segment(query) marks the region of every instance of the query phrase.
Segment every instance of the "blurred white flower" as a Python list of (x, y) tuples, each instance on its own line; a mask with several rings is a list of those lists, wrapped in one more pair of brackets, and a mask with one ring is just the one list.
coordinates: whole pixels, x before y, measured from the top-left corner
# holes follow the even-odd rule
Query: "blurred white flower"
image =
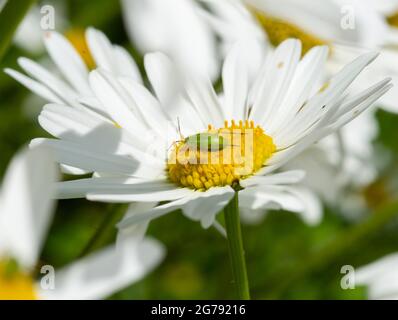
[(34, 6), (28, 13), (19, 26), (17, 30), (14, 38), (14, 42), (16, 45), (30, 53), (39, 54), (43, 52), (44, 48), (42, 40), (42, 36), (44, 32), (40, 25), (41, 16), (39, 7)]
[(367, 286), (367, 290), (368, 298), (374, 300), (382, 299), (383, 300), (398, 300), (398, 254), (394, 253), (386, 256), (378, 260), (360, 268), (355, 271), (355, 281), (356, 285), (363, 285)]
[[(248, 65), (249, 74), (253, 77), (262, 63), (268, 46), (264, 32), (258, 26), (251, 15), (245, 8), (241, 8), (228, 1), (168, 0), (122, 0), (123, 15), (127, 31), (132, 43), (144, 54), (150, 52), (159, 51), (165, 53), (175, 62), (177, 66), (181, 66), (185, 73), (200, 74), (205, 75), (213, 81), (217, 80), (220, 74), (222, 61), (234, 44), (239, 43), (242, 47), (242, 54), (245, 54), (245, 61)], [(219, 19), (215, 19), (204, 7), (205, 4), (218, 14)], [(222, 39), (221, 44), (218, 38)]]
[(96, 299), (103, 298), (124, 287), (141, 279), (161, 261), (164, 255), (164, 247), (151, 238), (142, 240), (134, 236), (121, 238), (117, 247), (110, 246), (81, 259), (55, 272), (55, 287), (46, 289), (41, 286), (40, 279), (37, 284), (32, 276), (40, 254), (47, 231), (52, 219), (55, 193), (54, 184), (57, 179), (57, 171), (52, 153), (48, 149), (37, 148), (27, 151), (23, 151), (14, 158), (5, 176), (0, 195), (0, 299)]
[(45, 290), (38, 282), (35, 286), (37, 297), (39, 299), (62, 300), (73, 299), (71, 300), (103, 299), (118, 291), (132, 284), (141, 280), (157, 266), (161, 263), (165, 255), (165, 248), (157, 241), (151, 238), (146, 238), (142, 240), (133, 237), (123, 239), (116, 246), (112, 245), (95, 252), (68, 265), (55, 272), (55, 286), (54, 290)]
[(160, 51), (172, 58), (181, 69), (185, 71), (208, 76), (214, 81), (219, 71), (219, 59), (216, 49), (216, 39), (210, 28), (205, 22), (197, 13), (199, 6), (195, 0), (121, 0), (122, 5), (123, 15), (127, 31), (133, 44), (144, 54), (149, 52)]
[(29, 151), (24, 151), (17, 155), (11, 163), (3, 181), (0, 197), (0, 256), (10, 256), (16, 259), (23, 269), (29, 269), (33, 267), (37, 260), (44, 241), (46, 232), (52, 219), (52, 214), (55, 202), (52, 200), (55, 196), (54, 184), (57, 177), (55, 162), (50, 152), (45, 149), (40, 148)]

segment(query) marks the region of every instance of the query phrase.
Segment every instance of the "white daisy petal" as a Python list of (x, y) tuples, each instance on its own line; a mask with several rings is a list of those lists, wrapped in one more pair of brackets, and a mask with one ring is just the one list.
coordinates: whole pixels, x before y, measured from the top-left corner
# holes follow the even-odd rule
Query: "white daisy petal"
[(380, 259), (365, 266), (358, 268), (356, 272), (356, 282), (359, 284), (367, 284), (374, 280), (376, 280), (380, 275), (384, 274), (390, 270), (395, 269), (398, 265), (398, 254), (390, 254)]
[[(119, 229), (117, 234), (116, 245), (124, 244), (123, 243), (126, 239), (130, 239), (135, 238), (138, 240), (142, 240), (146, 233), (147, 229), (149, 225), (149, 221), (144, 221), (144, 222), (132, 225), (123, 229)], [(157, 204), (157, 202), (136, 202), (131, 204), (130, 204), (128, 209), (126, 213), (123, 218), (123, 220), (141, 213), (146, 212), (154, 208)]]
[(248, 92), (248, 71), (241, 56), (241, 47), (237, 43), (227, 56), (224, 62), (222, 73), (223, 87), (225, 97), (224, 106), (224, 119), (232, 120), (233, 119), (244, 119), (248, 111), (246, 107)]
[[(271, 209), (280, 210), (282, 207), (278, 198), (277, 200), (275, 196), (275, 191), (272, 189), (260, 192), (259, 190), (252, 188), (247, 188), (239, 192), (239, 207), (245, 209), (264, 211), (267, 209)], [(296, 207), (300, 205), (296, 203)]]
[(381, 258), (369, 264), (356, 269), (355, 272), (355, 284), (368, 286), (368, 295), (369, 299), (396, 299), (398, 292), (398, 275), (396, 271), (398, 264), (398, 254), (392, 253)]
[(275, 153), (267, 162), (265, 167), (261, 169), (256, 173), (259, 175), (264, 175), (274, 171), (278, 169), (307, 148), (324, 137), (333, 132), (333, 130), (329, 128), (323, 128), (323, 129), (309, 135), (305, 137), (298, 143), (291, 147)]
[(336, 103), (347, 88), (363, 69), (377, 57), (377, 53), (370, 53), (362, 55), (346, 66), (328, 82), (327, 88), (323, 91), (311, 98), (301, 110), (298, 115), (290, 124), (285, 126), (281, 131), (277, 132), (273, 136), (277, 144), (283, 147), (288, 146), (287, 137), (291, 137), (293, 133), (297, 137), (297, 130), (305, 131), (321, 118), (326, 115), (331, 108), (336, 106)]
[(212, 27), (214, 31), (222, 40), (222, 53), (225, 54), (235, 45), (239, 43), (241, 52), (240, 53), (249, 75), (250, 81), (254, 78), (262, 64), (268, 47), (266, 36), (255, 20), (252, 14), (245, 5), (239, 1), (207, 1), (206, 5), (208, 6), (210, 10), (201, 9), (199, 13), (208, 23)]
[(251, 111), (250, 118), (258, 123), (263, 124), (266, 129), (268, 122), (273, 113), (278, 111), (281, 107), (281, 103), (285, 96), (286, 92), (290, 84), (300, 58), (301, 52), (301, 41), (290, 39), (283, 42), (275, 51), (271, 59), (267, 61), (268, 65), (263, 72), (266, 74), (260, 76), (264, 77), (262, 81), (261, 90), (258, 91), (258, 96), (255, 100)]
[(138, 67), (136, 63), (130, 54), (122, 47), (114, 44), (113, 49), (115, 58), (115, 62), (117, 62), (117, 72), (120, 76), (124, 76), (129, 77), (133, 79), (138, 83), (142, 83), (142, 78)]
[(193, 192), (181, 198), (163, 205), (160, 205), (152, 209), (142, 213), (127, 217), (120, 222), (117, 226), (121, 230), (128, 228), (136, 224), (146, 223), (150, 221), (165, 215), (176, 210), (180, 209), (188, 202), (196, 198), (197, 194)]
[(172, 125), (177, 129), (179, 121), (182, 135), (190, 135), (196, 132), (201, 131), (207, 128), (208, 123), (203, 123), (202, 119), (195, 108), (188, 102), (183, 94), (182, 76), (179, 69), (176, 66), (166, 55), (156, 52), (156, 53), (145, 54), (144, 60), (145, 68), (152, 87), (164, 110), (168, 117), (172, 121)]
[(90, 73), (90, 83), (94, 92), (112, 118), (117, 124), (137, 137), (143, 137), (143, 134), (148, 131), (147, 127), (142, 122), (136, 109), (138, 108), (135, 103), (121, 85), (111, 74), (98, 70), (97, 70)]
[(107, 71), (114, 71), (113, 69), (114, 63), (113, 58), (113, 48), (111, 43), (104, 33), (96, 29), (92, 28), (88, 28), (86, 31), (87, 44), (94, 59), (97, 67), (101, 68)]
[(298, 186), (292, 187), (294, 186), (288, 186), (285, 190), (298, 198), (302, 202), (304, 206), (304, 210), (300, 211), (299, 213), (304, 222), (310, 225), (315, 225), (319, 224), (322, 218), (323, 214), (323, 208), (320, 200), (315, 193), (310, 190), (303, 187)]
[(112, 122), (94, 118), (89, 114), (63, 105), (49, 104), (44, 107), (39, 117), (39, 122), (41, 126), (55, 137), (78, 143), (85, 144), (92, 148), (97, 148), (101, 151), (115, 152), (116, 154), (142, 156), (149, 158), (152, 162), (161, 164), (163, 159), (160, 160), (145, 151), (149, 148), (142, 141), (134, 139), (122, 128), (117, 128)]
[(203, 193), (199, 193), (196, 198), (184, 205), (182, 209), (184, 214), (191, 219), (195, 221), (200, 221), (203, 228), (208, 228), (214, 224), (217, 214), (227, 205), (234, 195), (235, 191), (231, 187), (227, 186), (228, 187), (218, 187), (212, 188), (207, 191)]
[[(74, 198), (81, 198), (86, 197), (88, 193), (99, 191), (118, 189), (119, 190), (124, 190), (129, 189), (130, 185), (139, 183), (148, 182), (148, 180), (136, 178), (128, 177), (104, 177), (100, 176), (102, 177), (98, 177), (68, 181), (61, 182), (57, 184), (57, 197), (61, 199)], [(155, 181), (149, 180), (149, 181), (157, 185), (165, 181), (165, 179), (160, 178)]]
[(32, 147), (39, 145), (48, 147), (53, 151), (58, 162), (92, 172), (96, 171), (101, 172), (111, 172), (126, 175), (144, 178), (152, 177), (160, 175), (164, 169), (156, 166), (153, 162), (149, 163), (143, 159), (138, 160), (127, 156), (117, 155), (99, 151), (95, 148), (90, 148), (89, 146), (63, 140), (47, 139), (34, 139), (31, 143)]
[(393, 87), (392, 83), (388, 85), (389, 81), (386, 81), (384, 87), (381, 87), (379, 90), (372, 94), (361, 103), (359, 104), (349, 112), (346, 113), (342, 116), (334, 123), (333, 122), (332, 128), (335, 130), (343, 126), (360, 115), (361, 113), (367, 109), (383, 95)]
[(166, 132), (169, 120), (167, 116), (162, 109), (160, 104), (156, 98), (143, 86), (136, 82), (130, 78), (120, 78), (121, 83), (134, 100), (138, 106), (140, 106), (139, 110), (147, 125), (149, 127), (153, 128), (158, 134), (158, 138), (164, 138), (164, 132)]
[(60, 167), (62, 173), (70, 175), (83, 175), (90, 174), (90, 172), (85, 170), (83, 170), (79, 168), (74, 167), (61, 164)]
[(180, 78), (180, 74), (178, 70), (172, 61), (164, 54), (159, 52), (149, 53), (144, 56), (144, 62), (145, 68), (148, 78), (155, 93), (157, 97), (163, 106), (169, 106), (173, 102), (180, 91), (181, 87)]
[(78, 100), (78, 102), (86, 107), (91, 109), (98, 113), (99, 113), (106, 118), (108, 117), (106, 110), (101, 104), (99, 100), (93, 96), (79, 96), (77, 100)]
[(52, 74), (44, 68), (38, 64), (31, 60), (26, 58), (19, 58), (18, 61), (19, 64), (25, 71), (27, 73), (38, 81), (47, 85), (50, 90), (54, 92), (57, 96), (62, 98), (66, 102), (73, 106), (76, 102), (77, 94), (69, 85)]
[(141, 82), (142, 80), (137, 65), (128, 53), (121, 47), (112, 45), (112, 44), (103, 32), (93, 28), (88, 28), (86, 31), (87, 44), (94, 59), (97, 67), (116, 74), (122, 76), (130, 77), (136, 81)]
[(276, 130), (286, 125), (286, 124), (300, 109), (313, 91), (314, 87), (318, 87), (323, 76), (323, 71), (328, 52), (328, 47), (324, 46), (312, 48), (304, 57), (297, 67), (297, 69), (293, 77), (292, 82), (281, 105), (282, 106), (273, 119), (268, 122), (267, 131), (269, 134), (273, 135)]
[(223, 111), (213, 87), (209, 79), (204, 77), (199, 80), (190, 82), (187, 87), (187, 93), (192, 102), (193, 105), (199, 114), (204, 125), (208, 124), (212, 124), (216, 127), (223, 127), (225, 117), (223, 115)]
[(261, 208), (277, 208), (277, 204), (282, 209), (298, 213), (305, 222), (310, 225), (315, 225), (320, 222), (322, 215), (322, 207), (319, 199), (313, 193), (306, 189), (301, 187), (281, 186), (266, 186), (261, 186), (248, 188), (240, 192), (240, 202), (243, 207), (248, 207), (254, 210), (257, 210)]
[(154, 180), (130, 178), (126, 177), (99, 178), (85, 179), (60, 183), (58, 189), (58, 197), (61, 198), (85, 197), (92, 201), (115, 202), (119, 202), (123, 203), (130, 202), (148, 202), (169, 201), (179, 199), (194, 194), (194, 190), (179, 187), (167, 181), (164, 177)]
[(23, 85), (30, 90), (39, 96), (49, 101), (61, 104), (63, 103), (62, 99), (59, 97), (47, 87), (40, 83), (26, 76), (21, 73), (11, 69), (5, 69), (5, 73), (7, 74)]
[(153, 189), (147, 190), (143, 189), (142, 184), (138, 186), (129, 186), (129, 188), (125, 190), (123, 188), (117, 189), (116, 185), (114, 190), (107, 190), (100, 192), (89, 193), (87, 196), (87, 199), (93, 201), (98, 201), (112, 203), (128, 203), (138, 201), (142, 202), (165, 201), (170, 201), (183, 198), (190, 195), (194, 192), (190, 189), (186, 188), (181, 188), (170, 185), (164, 190), (158, 190), (152, 186), (149, 186)]
[(65, 77), (74, 88), (78, 92), (83, 95), (91, 95), (91, 91), (87, 80), (88, 70), (84, 62), (79, 54), (65, 37), (54, 31), (45, 33), (44, 42), (48, 52), (54, 62)]
[(291, 170), (293, 171), (288, 171), (280, 173), (265, 176), (257, 175), (248, 178), (241, 181), (240, 184), (243, 187), (247, 187), (255, 185), (262, 185), (285, 184), (294, 184), (300, 182), (305, 176), (305, 172), (301, 170)]

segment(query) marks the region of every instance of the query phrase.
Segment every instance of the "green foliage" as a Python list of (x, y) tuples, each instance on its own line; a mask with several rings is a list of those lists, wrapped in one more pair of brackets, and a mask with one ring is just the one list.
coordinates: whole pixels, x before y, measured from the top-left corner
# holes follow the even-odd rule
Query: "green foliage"
[(0, 13), (0, 61), (1, 61), (12, 41), (14, 34), (25, 15), (36, 1), (37, 0), (13, 0), (11, 1), (7, 1)]

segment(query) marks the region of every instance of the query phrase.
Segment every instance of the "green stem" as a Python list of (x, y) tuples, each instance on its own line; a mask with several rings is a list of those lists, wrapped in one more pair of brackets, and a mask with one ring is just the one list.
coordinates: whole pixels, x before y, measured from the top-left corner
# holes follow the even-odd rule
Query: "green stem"
[(14, 34), (18, 27), (21, 22), (31, 7), (37, 0), (8, 0), (0, 12), (0, 33), (1, 37), (0, 42), (0, 61), (1, 61), (12, 41)]
[(243, 245), (241, 227), (240, 219), (239, 215), (238, 192), (235, 192), (235, 195), (228, 205), (224, 208), (224, 213), (227, 235), (228, 240), (229, 252), (235, 284), (238, 292), (239, 299), (246, 300), (250, 299), (249, 285), (248, 280)]

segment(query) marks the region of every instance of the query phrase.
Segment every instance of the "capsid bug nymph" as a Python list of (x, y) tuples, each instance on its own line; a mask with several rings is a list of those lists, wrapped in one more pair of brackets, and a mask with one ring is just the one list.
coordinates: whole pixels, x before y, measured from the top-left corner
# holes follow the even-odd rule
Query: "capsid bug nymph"
[(174, 143), (183, 142), (188, 149), (193, 150), (202, 151), (206, 151), (210, 152), (223, 150), (228, 145), (224, 137), (217, 133), (213, 133), (209, 132), (205, 133), (199, 133), (189, 136), (185, 138), (184, 137), (181, 132), (180, 123), (177, 117), (177, 125), (178, 123), (177, 129), (181, 139)]
[(193, 149), (212, 152), (213, 151), (219, 151), (223, 150), (226, 146), (225, 139), (220, 135), (216, 133), (199, 133), (190, 136), (184, 139), (184, 143), (186, 144), (188, 148)]

